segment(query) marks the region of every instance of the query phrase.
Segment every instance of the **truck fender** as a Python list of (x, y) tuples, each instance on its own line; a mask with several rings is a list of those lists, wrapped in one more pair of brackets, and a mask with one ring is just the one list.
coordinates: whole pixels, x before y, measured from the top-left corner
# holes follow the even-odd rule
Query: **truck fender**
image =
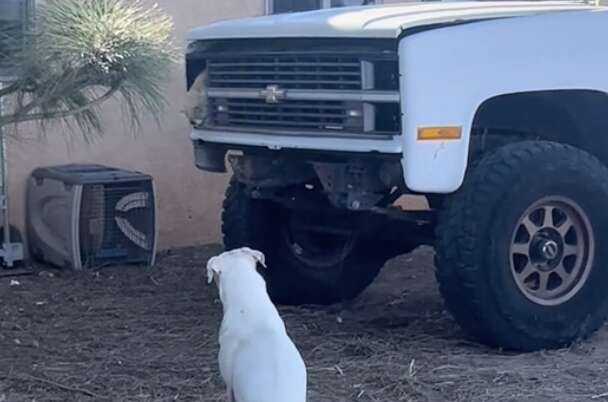
[[(534, 91), (567, 90), (590, 90), (608, 93), (608, 53), (604, 52), (608, 35), (608, 9), (599, 9), (593, 12), (566, 12), (557, 14), (499, 19), (452, 26), (405, 35), (399, 45), (403, 124), (403, 163), (405, 183), (410, 190), (426, 193), (452, 193), (462, 185), (467, 167), (472, 126), (478, 109), (486, 101), (497, 96)], [(453, 140), (418, 140), (418, 129), (428, 127), (458, 127), (462, 129), (462, 138)]]

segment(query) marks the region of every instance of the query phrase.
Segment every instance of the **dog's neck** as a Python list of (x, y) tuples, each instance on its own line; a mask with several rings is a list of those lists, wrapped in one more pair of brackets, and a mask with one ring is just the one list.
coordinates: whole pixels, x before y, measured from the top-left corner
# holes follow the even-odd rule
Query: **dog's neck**
[[(223, 306), (224, 318), (224, 322), (229, 322), (228, 318), (238, 320), (235, 322), (247, 322), (249, 327), (254, 327), (269, 326), (276, 327), (277, 323), (284, 329), (276, 308), (268, 295), (265, 282), (257, 272), (253, 271), (248, 273), (240, 272), (238, 276), (223, 279), (220, 285), (220, 296)], [(229, 328), (222, 328), (226, 330)]]

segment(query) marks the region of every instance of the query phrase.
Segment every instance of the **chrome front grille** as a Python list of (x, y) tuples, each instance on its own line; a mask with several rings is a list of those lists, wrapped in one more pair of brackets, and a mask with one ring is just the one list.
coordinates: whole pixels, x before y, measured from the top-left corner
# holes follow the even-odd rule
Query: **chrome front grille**
[(202, 71), (206, 71), (207, 115), (202, 118), (202, 128), (275, 134), (291, 133), (336, 136), (362, 136), (378, 138), (400, 134), (401, 120), (399, 85), (399, 71), (396, 42), (391, 40), (327, 39), (297, 39), (253, 40), (203, 41), (191, 45), (187, 63), (188, 84), (192, 84)]
[(361, 90), (363, 85), (362, 78), (362, 60), (355, 56), (341, 56), (289, 53), (287, 54), (277, 54), (245, 55), (236, 57), (217, 57), (208, 59), (208, 84), (210, 88), (265, 88), (269, 85), (277, 85), (285, 89), (338, 90)]
[(277, 104), (269, 104), (261, 99), (223, 98), (213, 98), (210, 102), (209, 124), (216, 127), (235, 128), (239, 127), (261, 129), (276, 128), (303, 131), (336, 131), (359, 132), (363, 130), (363, 105), (359, 103), (336, 101), (287, 101)]

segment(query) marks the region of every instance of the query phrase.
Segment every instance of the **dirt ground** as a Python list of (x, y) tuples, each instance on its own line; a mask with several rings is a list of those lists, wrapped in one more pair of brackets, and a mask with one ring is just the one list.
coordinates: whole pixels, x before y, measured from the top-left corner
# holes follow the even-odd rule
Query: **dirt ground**
[[(215, 289), (202, 283), (203, 267), (208, 257), (220, 250), (217, 246), (179, 251), (163, 256), (156, 268), (120, 267), (79, 274), (39, 267), (36, 276), (0, 278), (0, 402), (67, 401), (223, 401), (224, 394), (217, 368), (217, 333), (221, 312)], [(469, 342), (444, 310), (433, 279), (432, 249), (421, 249), (390, 262), (377, 282), (362, 296), (351, 310), (341, 313), (335, 308), (282, 308), (281, 312), (291, 335), (302, 352), (309, 370), (310, 402), (383, 401), (561, 401), (608, 400), (608, 331), (604, 330), (590, 340), (567, 350), (520, 355), (502, 353)]]

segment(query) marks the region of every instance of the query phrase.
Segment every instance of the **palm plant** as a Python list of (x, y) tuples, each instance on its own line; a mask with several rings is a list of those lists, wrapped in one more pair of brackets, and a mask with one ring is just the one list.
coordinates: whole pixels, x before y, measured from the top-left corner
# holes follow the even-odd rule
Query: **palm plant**
[[(163, 86), (167, 81), (170, 68), (174, 58), (174, 49), (171, 43), (172, 21), (156, 7), (144, 5), (140, 0), (47, 0), (46, 4), (38, 6), (35, 18), (27, 31), (24, 47), (19, 43), (20, 50), (12, 49), (10, 59), (12, 69), (19, 72), (15, 79), (0, 91), (0, 96), (8, 106), (0, 119), (0, 128), (32, 121), (40, 123), (43, 129), (51, 122), (63, 121), (72, 126), (76, 125), (85, 135), (102, 132), (100, 105), (113, 98), (117, 98), (121, 103), (125, 116), (134, 127), (138, 127), (144, 114), (157, 117), (165, 105)], [(1, 32), (5, 50), (15, 43), (12, 30)]]

